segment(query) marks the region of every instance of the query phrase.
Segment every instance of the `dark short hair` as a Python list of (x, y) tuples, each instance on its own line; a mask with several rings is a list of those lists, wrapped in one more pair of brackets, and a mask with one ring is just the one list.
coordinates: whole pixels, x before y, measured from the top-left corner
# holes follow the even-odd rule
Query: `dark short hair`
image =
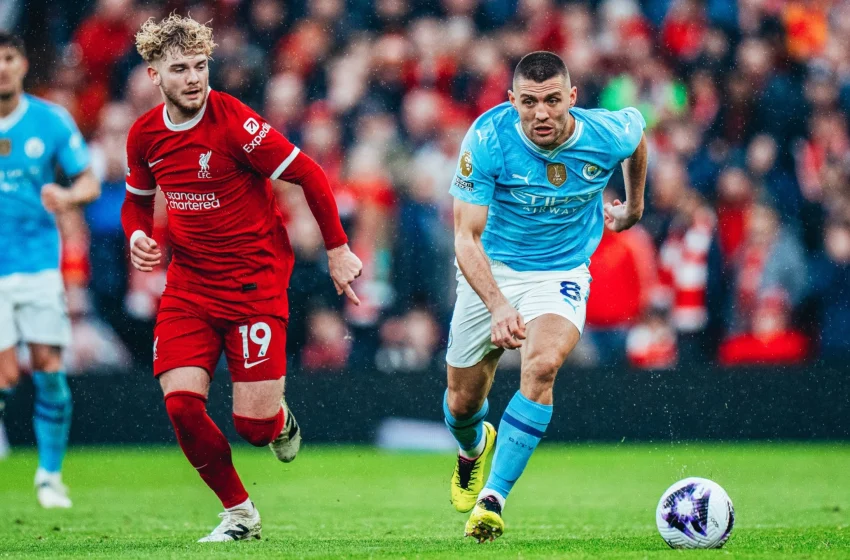
[(557, 76), (563, 76), (569, 80), (569, 72), (563, 60), (557, 55), (548, 51), (535, 51), (524, 56), (516, 66), (513, 78), (514, 82), (520, 78), (528, 79), (540, 83)]
[(16, 35), (5, 31), (0, 30), (0, 47), (9, 47), (18, 51), (22, 56), (26, 57), (26, 52), (24, 43), (22, 39)]

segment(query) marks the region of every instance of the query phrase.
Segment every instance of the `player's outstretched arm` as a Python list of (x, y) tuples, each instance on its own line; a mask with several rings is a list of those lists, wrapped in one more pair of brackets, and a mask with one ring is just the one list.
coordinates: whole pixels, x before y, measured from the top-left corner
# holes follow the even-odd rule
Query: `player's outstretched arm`
[(626, 190), (626, 200), (625, 204), (618, 200), (604, 205), (604, 216), (605, 226), (612, 231), (618, 232), (628, 229), (637, 223), (642, 216), (644, 208), (644, 193), (647, 170), (648, 154), (647, 140), (644, 134), (633, 154), (627, 159), (623, 161), (622, 165)]
[(487, 221), (488, 207), (465, 202), (456, 198), (454, 202), (455, 250), (458, 264), (465, 278), (483, 301), (491, 314), (491, 341), (498, 347), (508, 349), (520, 348), (525, 337), (525, 324), (522, 317), (500, 290), (493, 276), (488, 258), (480, 241)]
[(41, 192), (41, 199), (45, 209), (55, 214), (64, 212), (72, 208), (82, 206), (95, 200), (100, 196), (101, 190), (100, 182), (91, 169), (87, 169), (75, 177), (70, 187), (66, 188), (54, 183), (50, 183), (43, 186)]
[(360, 302), (351, 285), (362, 272), (362, 262), (350, 249), (347, 243), (348, 239), (343, 229), (334, 196), (327, 178), (322, 168), (304, 153), (298, 152), (291, 163), (278, 178), (301, 186), (310, 209), (320, 228), (328, 255), (329, 272), (339, 296), (345, 294), (352, 303), (359, 306)]

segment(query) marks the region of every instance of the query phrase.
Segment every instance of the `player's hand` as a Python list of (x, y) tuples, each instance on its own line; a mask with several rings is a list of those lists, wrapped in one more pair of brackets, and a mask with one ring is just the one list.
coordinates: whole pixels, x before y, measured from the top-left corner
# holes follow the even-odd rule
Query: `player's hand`
[(606, 227), (610, 230), (616, 232), (620, 232), (630, 228), (638, 222), (642, 215), (642, 211), (635, 211), (630, 209), (628, 205), (624, 204), (618, 199), (604, 205), (604, 222)]
[(327, 251), (330, 275), (333, 281), (338, 295), (344, 294), (356, 305), (360, 305), (360, 301), (350, 285), (362, 273), (362, 262), (349, 248), (346, 244), (331, 250)]
[(526, 332), (524, 320), (518, 311), (506, 301), (494, 309), (491, 315), (491, 340), (493, 344), (500, 348), (507, 349), (516, 349), (522, 347), (522, 342), (526, 337)]
[(43, 186), (41, 190), (41, 201), (46, 210), (55, 214), (69, 210), (74, 205), (68, 190), (54, 183), (50, 183)]
[(159, 265), (161, 261), (162, 254), (155, 240), (146, 236), (139, 236), (131, 248), (131, 261), (134, 267), (139, 270), (144, 272), (148, 272), (152, 271), (154, 266)]

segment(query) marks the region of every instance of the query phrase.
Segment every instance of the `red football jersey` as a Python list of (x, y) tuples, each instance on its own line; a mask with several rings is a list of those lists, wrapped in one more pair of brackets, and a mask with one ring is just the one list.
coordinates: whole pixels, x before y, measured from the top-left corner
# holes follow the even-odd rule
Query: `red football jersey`
[[(246, 302), (285, 297), (293, 262), (293, 253), (269, 179), (286, 178), (285, 172), (298, 157), (299, 150), (257, 114), (232, 96), (211, 90), (203, 109), (190, 121), (177, 125), (171, 122), (163, 104), (139, 118), (130, 130), (127, 143), (128, 160), (127, 191), (138, 197), (154, 197), (157, 187), (164, 193), (167, 209), (169, 238), (173, 251), (172, 260), (168, 270), (166, 291), (175, 289), (226, 302)], [(341, 235), (332, 245), (345, 244), (344, 231)]]

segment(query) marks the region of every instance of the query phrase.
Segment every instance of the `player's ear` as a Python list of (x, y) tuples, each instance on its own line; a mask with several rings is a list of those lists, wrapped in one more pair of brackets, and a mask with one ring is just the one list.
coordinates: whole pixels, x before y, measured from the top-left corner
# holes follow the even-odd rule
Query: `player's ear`
[(577, 89), (574, 85), (570, 90), (569, 101), (569, 106), (570, 108), (574, 107), (577, 101)]
[(160, 86), (161, 82), (161, 77), (158, 71), (151, 65), (148, 65), (147, 72), (149, 77), (156, 87)]
[(510, 103), (515, 107), (513, 108), (517, 108), (516, 103), (516, 98), (513, 91), (511, 90), (507, 90), (508, 95), (508, 99)]

